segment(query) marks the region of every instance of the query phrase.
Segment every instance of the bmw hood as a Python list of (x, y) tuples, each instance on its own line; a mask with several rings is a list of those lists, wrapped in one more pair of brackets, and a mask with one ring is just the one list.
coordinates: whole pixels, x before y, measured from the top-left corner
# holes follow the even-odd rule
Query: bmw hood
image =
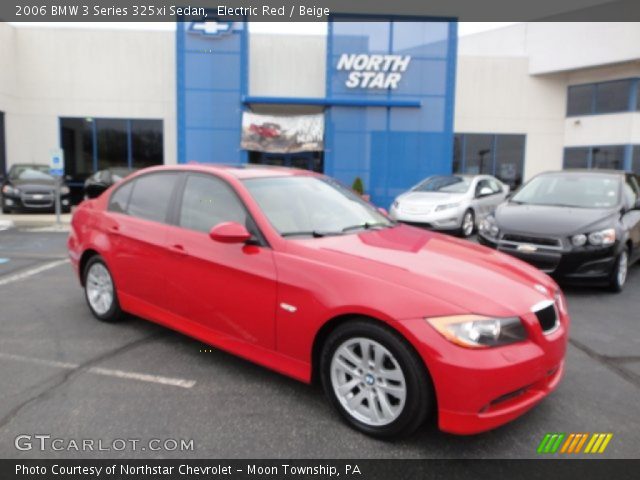
[(402, 225), (392, 228), (375, 231), (365, 231), (356, 234), (310, 239), (296, 240), (297, 244), (305, 247), (305, 256), (310, 256), (319, 261), (351, 270), (355, 273), (365, 275), (429, 295), (467, 312), (488, 315), (521, 315), (538, 302), (552, 298), (557, 286), (548, 276), (531, 266), (512, 257), (476, 244), (440, 234)]
[(618, 213), (617, 209), (596, 209), (535, 205), (527, 205), (510, 202), (499, 206), (496, 210), (495, 217), (498, 227), (501, 231), (525, 233), (555, 237), (570, 236), (577, 233), (586, 233), (595, 228), (600, 228), (600, 224), (608, 220), (614, 220)]

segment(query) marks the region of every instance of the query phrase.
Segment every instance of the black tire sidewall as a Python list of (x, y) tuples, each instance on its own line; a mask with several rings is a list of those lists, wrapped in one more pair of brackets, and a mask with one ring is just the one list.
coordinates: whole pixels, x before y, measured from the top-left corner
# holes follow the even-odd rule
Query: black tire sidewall
[[(83, 272), (84, 294), (87, 304), (92, 314), (98, 319), (105, 322), (115, 322), (121, 319), (122, 313), (117, 296), (117, 293), (113, 277), (108, 267), (100, 255), (95, 255), (86, 264)], [(107, 271), (111, 279), (113, 287), (113, 300), (110, 308), (105, 314), (99, 314), (94, 310), (89, 301), (87, 289), (87, 279), (89, 268), (99, 262)]]
[(615, 264), (612, 270), (611, 274), (609, 288), (614, 292), (619, 293), (623, 291), (626, 284), (626, 278), (624, 284), (620, 285), (618, 282), (618, 275), (620, 264), (620, 258), (623, 252), (627, 252), (627, 277), (628, 275), (629, 263), (630, 253), (629, 248), (625, 246), (618, 255), (615, 260)]
[[(388, 438), (408, 435), (420, 427), (431, 410), (434, 403), (431, 382), (430, 378), (422, 361), (407, 343), (399, 334), (376, 322), (365, 320), (356, 320), (341, 325), (329, 335), (323, 347), (320, 358), (320, 376), (325, 393), (333, 407), (337, 410), (348, 424), (357, 430), (379, 438)], [(356, 337), (365, 337), (380, 343), (392, 353), (398, 362), (403, 372), (407, 386), (406, 400), (403, 411), (397, 419), (385, 426), (370, 426), (352, 417), (344, 408), (334, 393), (330, 374), (331, 362), (335, 351), (344, 341)]]

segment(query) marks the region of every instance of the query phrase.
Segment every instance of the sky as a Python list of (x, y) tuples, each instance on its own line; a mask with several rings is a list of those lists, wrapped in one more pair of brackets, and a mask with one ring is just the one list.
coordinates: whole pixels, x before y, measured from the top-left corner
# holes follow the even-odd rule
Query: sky
[[(46, 22), (38, 23), (32, 22), (16, 23), (11, 23), (16, 26), (36, 26), (59, 27), (123, 29), (148, 30), (171, 30), (175, 29), (175, 23), (171, 22), (90, 22)], [(316, 34), (321, 35), (326, 32), (326, 23), (322, 22), (252, 22), (249, 27), (250, 31), (256, 33), (276, 33), (299, 34)], [(459, 36), (463, 36), (512, 25), (518, 22), (459, 22), (458, 27)]]

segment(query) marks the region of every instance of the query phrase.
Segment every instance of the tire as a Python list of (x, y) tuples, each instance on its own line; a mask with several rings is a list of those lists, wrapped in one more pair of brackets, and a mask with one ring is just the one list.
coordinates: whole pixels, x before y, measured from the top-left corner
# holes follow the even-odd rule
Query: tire
[(474, 213), (472, 209), (467, 209), (463, 215), (459, 232), (461, 237), (465, 238), (469, 238), (473, 234), (475, 230), (475, 217)]
[(2, 213), (5, 214), (10, 214), (11, 212), (11, 210), (10, 209), (3, 206), (2, 209)]
[[(320, 373), (323, 387), (328, 400), (340, 414), (347, 424), (359, 431), (374, 437), (385, 438), (408, 436), (423, 424), (434, 403), (432, 383), (423, 362), (403, 337), (384, 326), (366, 319), (358, 319), (341, 325), (334, 330), (325, 341), (320, 358)], [(369, 348), (369, 368), (356, 361), (362, 361), (362, 350)], [(376, 368), (372, 357), (382, 359), (381, 364), (384, 368)], [(346, 393), (339, 393), (340, 387), (346, 387)], [(352, 363), (344, 361), (348, 357)]]
[(83, 275), (85, 298), (92, 314), (99, 320), (112, 323), (123, 319), (124, 313), (120, 307), (114, 283), (111, 274), (104, 261), (99, 255), (94, 255), (86, 264)]
[(622, 292), (626, 283), (629, 265), (630, 249), (626, 246), (621, 252), (616, 259), (614, 268), (611, 273), (609, 284), (609, 289), (613, 292), (618, 293)]

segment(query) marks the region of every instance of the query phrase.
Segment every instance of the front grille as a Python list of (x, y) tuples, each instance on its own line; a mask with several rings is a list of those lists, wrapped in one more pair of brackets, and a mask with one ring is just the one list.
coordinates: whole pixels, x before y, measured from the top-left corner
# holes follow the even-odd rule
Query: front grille
[(544, 333), (552, 332), (557, 327), (558, 323), (558, 319), (556, 310), (555, 305), (552, 303), (534, 312)]
[(519, 259), (526, 262), (540, 270), (548, 274), (553, 273), (558, 266), (561, 257), (546, 257), (538, 256), (516, 255)]
[(401, 221), (401, 223), (419, 228), (429, 229), (433, 228), (431, 223), (422, 223), (406, 221)]
[(561, 246), (560, 242), (557, 238), (539, 237), (532, 236), (513, 234), (503, 234), (502, 240), (516, 243), (531, 244), (536, 245), (553, 247), (557, 247)]

